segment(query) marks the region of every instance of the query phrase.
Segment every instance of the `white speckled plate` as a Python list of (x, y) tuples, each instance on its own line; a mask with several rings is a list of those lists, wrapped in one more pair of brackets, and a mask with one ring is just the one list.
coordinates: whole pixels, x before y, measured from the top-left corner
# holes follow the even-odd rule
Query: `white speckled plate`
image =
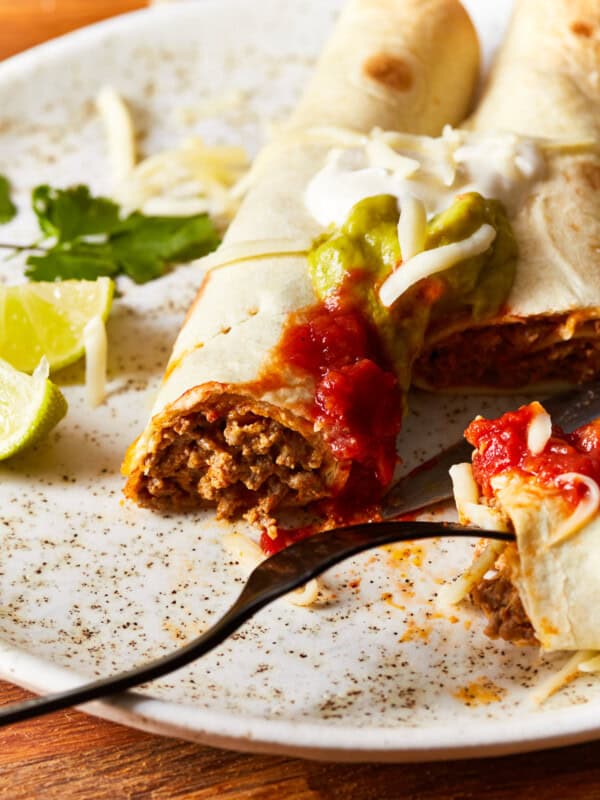
[[(418, 547), (396, 547), (375, 551), (333, 570), (325, 579), (326, 595), (314, 609), (298, 609), (279, 601), (206, 659), (136, 693), (90, 707), (91, 712), (143, 728), (228, 747), (339, 759), (413, 760), (508, 752), (592, 738), (600, 732), (600, 681), (581, 679), (539, 710), (530, 703), (530, 690), (563, 659), (541, 658), (536, 651), (492, 643), (483, 636), (481, 620), (465, 608), (450, 614), (435, 605), (440, 582), (470, 560), (470, 545), (446, 541)], [(0, 675), (23, 685), (48, 692), (131, 666), (173, 648), (206, 628), (238, 593), (242, 575), (219, 546), (224, 527), (205, 515), (161, 517), (122, 504), (119, 467), (125, 448), (142, 427), (173, 340), (200, 276), (191, 266), (143, 288), (123, 283), (110, 322), (109, 402), (92, 413), (84, 407), (81, 367), (72, 368), (60, 376), (70, 403), (70, 415), (41, 447), (0, 467)], [(281, 117), (290, 108), (331, 25), (340, 0), (203, 0), (130, 15), (77, 33), (0, 65), (0, 170), (13, 180), (24, 214), (1, 232), (3, 240), (25, 241), (32, 236), (33, 221), (26, 211), (29, 189), (40, 182), (64, 185), (83, 180), (98, 191), (109, 191), (102, 133), (91, 102), (102, 83), (113, 83), (133, 103), (147, 153), (196, 130), (211, 141), (239, 142), (254, 152), (263, 138), (263, 120)], [(454, 439), (474, 412), (509, 405), (508, 400), (444, 401), (415, 395), (402, 446), (409, 466)], [(216, 118), (199, 118), (184, 131), (177, 111), (229, 90), (242, 90), (244, 101)], [(506, 21), (506, 5), (473, 0), (489, 49)], [(11, 260), (0, 267), (4, 281), (21, 276), (21, 264)]]

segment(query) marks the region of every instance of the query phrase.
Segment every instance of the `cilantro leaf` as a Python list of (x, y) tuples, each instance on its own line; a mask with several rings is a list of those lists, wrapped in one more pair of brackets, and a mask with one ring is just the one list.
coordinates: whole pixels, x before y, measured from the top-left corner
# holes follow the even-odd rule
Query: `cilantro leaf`
[(40, 228), (46, 236), (56, 238), (59, 243), (72, 241), (78, 238), (102, 234), (107, 235), (120, 224), (120, 208), (115, 202), (103, 197), (93, 197), (88, 187), (81, 185), (66, 189), (54, 189), (45, 184), (34, 188), (32, 195), (32, 203)]
[(1, 175), (0, 176), (0, 224), (5, 224), (11, 221), (17, 213), (17, 209), (11, 199), (10, 192), (10, 184), (7, 178)]
[[(170, 266), (200, 257), (215, 249), (220, 241), (212, 222), (206, 213), (187, 217), (147, 216), (137, 211), (122, 219), (120, 206), (108, 198), (92, 196), (88, 187), (81, 185), (66, 189), (56, 189), (42, 184), (33, 190), (32, 197), (33, 208), (45, 239), (53, 240), (45, 247), (43, 242), (29, 247), (15, 247), (15, 249), (42, 251), (28, 256), (26, 274), (33, 281), (51, 281), (73, 279), (95, 280), (98, 276), (114, 276), (124, 273), (137, 283), (143, 283), (162, 276)], [(2, 211), (2, 188), (8, 190), (8, 181), (0, 184), (0, 215)]]
[(28, 256), (26, 274), (32, 281), (53, 281), (73, 279), (94, 280), (101, 276), (115, 276), (119, 269), (109, 243), (99, 243), (77, 242), (73, 244), (57, 245), (41, 256), (34, 255)]
[(220, 240), (210, 219), (205, 213), (189, 217), (168, 217), (148, 216), (135, 212), (125, 219), (120, 228), (111, 235), (109, 240), (114, 256), (122, 271), (138, 283), (143, 283), (163, 275), (170, 265), (187, 261), (203, 256), (216, 248)]

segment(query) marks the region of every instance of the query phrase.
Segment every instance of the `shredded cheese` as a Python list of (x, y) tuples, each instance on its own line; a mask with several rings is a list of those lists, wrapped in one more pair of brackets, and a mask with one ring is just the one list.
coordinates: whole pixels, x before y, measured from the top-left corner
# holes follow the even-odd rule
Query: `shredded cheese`
[(587, 674), (600, 672), (600, 655), (598, 651), (588, 650), (582, 650), (574, 653), (567, 661), (560, 670), (538, 686), (532, 695), (533, 702), (538, 705), (542, 704), (554, 694), (563, 688), (576, 678), (582, 673)]
[(593, 657), (580, 663), (578, 667), (580, 672), (589, 673), (593, 673), (600, 672), (600, 655), (596, 652)]
[(370, 134), (370, 139), (378, 139), (382, 141), (395, 151), (402, 151), (403, 156), (417, 162), (420, 171), (424, 177), (434, 178), (442, 186), (448, 187), (452, 185), (456, 176), (456, 166), (454, 158), (454, 152), (465, 136), (465, 132), (456, 130), (450, 126), (446, 126), (441, 137), (434, 137), (382, 130), (376, 127)]
[(239, 207), (240, 197), (232, 191), (249, 169), (249, 160), (244, 148), (229, 146), (210, 146), (198, 137), (189, 137), (176, 148), (152, 155), (137, 163), (134, 125), (127, 104), (113, 87), (105, 87), (98, 96), (96, 104), (105, 126), (113, 181), (113, 196), (127, 211), (140, 210), (148, 214), (175, 216), (209, 212), (220, 228), (224, 229)]
[(494, 227), (486, 223), (464, 240), (419, 253), (408, 261), (404, 261), (383, 283), (379, 291), (379, 296), (384, 306), (389, 307), (410, 288), (421, 280), (439, 272), (446, 270), (460, 262), (485, 252), (490, 247), (496, 236)]
[(527, 446), (529, 451), (534, 455), (538, 455), (543, 452), (552, 434), (552, 423), (550, 417), (539, 402), (535, 402), (530, 405), (535, 408), (535, 414), (529, 424), (527, 431)]
[(459, 515), (459, 519), (462, 524), (472, 524), (478, 527), (501, 531), (508, 531), (509, 527), (505, 518), (498, 510), (480, 502), (479, 488), (474, 478), (471, 463), (461, 463), (450, 468), (450, 475), (453, 485), (454, 497)]
[(136, 146), (134, 126), (128, 106), (122, 97), (113, 87), (105, 86), (97, 96), (96, 105), (104, 124), (107, 138), (109, 160), (113, 177), (113, 182), (118, 186), (129, 176), (136, 163)]
[(583, 650), (575, 653), (570, 657), (560, 670), (539, 685), (534, 691), (531, 696), (532, 702), (537, 705), (541, 705), (550, 697), (569, 683), (578, 676), (580, 664), (587, 662), (596, 654), (595, 651)]
[(438, 599), (442, 605), (456, 605), (465, 599), (474, 587), (494, 565), (498, 558), (507, 546), (504, 542), (489, 541), (484, 549), (468, 568), (454, 581), (443, 586), (439, 592)]
[(449, 471), (453, 487), (453, 493), (459, 516), (460, 521), (463, 522), (463, 509), (466, 504), (478, 504), (480, 495), (479, 488), (473, 476), (472, 464), (468, 463), (461, 463), (452, 466)]
[(365, 150), (367, 158), (371, 166), (391, 170), (400, 177), (408, 177), (414, 174), (420, 167), (420, 161), (400, 154), (393, 148), (380, 136), (373, 138), (369, 138), (365, 146)]
[(587, 490), (585, 497), (579, 503), (572, 515), (563, 522), (549, 539), (548, 546), (551, 547), (563, 542), (575, 535), (598, 511), (600, 504), (600, 488), (594, 479), (580, 473), (571, 472), (562, 474), (556, 477), (556, 483), (583, 483)]
[(146, 213), (158, 213), (170, 215), (207, 212), (225, 225), (233, 216), (239, 206), (239, 199), (233, 196), (232, 190), (248, 168), (248, 158), (243, 148), (224, 146), (208, 146), (198, 137), (189, 137), (177, 148), (152, 155), (141, 162), (134, 168), (129, 177), (115, 192), (118, 201), (127, 209), (140, 209)]
[(247, 241), (223, 245), (217, 250), (202, 259), (203, 266), (207, 269), (215, 269), (242, 261), (258, 258), (265, 258), (299, 256), (306, 256), (312, 246), (311, 241), (296, 239), (271, 239)]
[[(471, 463), (461, 463), (450, 468), (450, 476), (452, 481), (454, 497), (459, 515), (459, 519), (462, 524), (473, 524), (479, 527), (497, 530), (508, 530), (506, 522), (497, 511), (479, 502), (480, 496), (479, 488), (474, 478)], [(492, 569), (497, 559), (507, 546), (504, 542), (489, 541), (470, 566), (453, 582), (443, 587), (439, 594), (442, 604), (455, 605), (462, 601), (471, 591), (474, 585), (480, 581), (488, 570)]]
[(83, 335), (86, 359), (85, 373), (86, 381), (86, 397), (88, 405), (94, 409), (105, 400), (105, 394), (107, 363), (107, 341), (105, 325), (101, 317), (95, 316), (85, 326)]
[(508, 531), (509, 528), (503, 516), (496, 510), (486, 505), (478, 503), (465, 502), (462, 506), (461, 512), (461, 520), (464, 524), (468, 524), (487, 529), (499, 531)]
[[(222, 541), (225, 549), (231, 556), (237, 559), (248, 575), (266, 558), (259, 545), (243, 534), (234, 532), (224, 536)], [(318, 579), (313, 579), (302, 587), (285, 595), (285, 599), (294, 605), (301, 606), (311, 606), (316, 600), (320, 590), (320, 585)]]
[(412, 195), (407, 195), (401, 202), (401, 208), (398, 226), (398, 237), (402, 258), (405, 262), (424, 250), (427, 231), (427, 214), (424, 204), (418, 199)]

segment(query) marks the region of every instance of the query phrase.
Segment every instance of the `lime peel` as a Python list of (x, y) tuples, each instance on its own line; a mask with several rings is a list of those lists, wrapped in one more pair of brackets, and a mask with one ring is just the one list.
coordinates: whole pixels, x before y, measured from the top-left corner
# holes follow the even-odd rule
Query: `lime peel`
[(13, 456), (37, 442), (56, 426), (65, 415), (68, 407), (65, 399), (58, 387), (45, 377), (44, 372), (48, 368), (43, 363), (32, 377), (17, 370), (5, 361), (0, 359), (0, 461)]
[(95, 281), (70, 280), (61, 282), (33, 283), (16, 286), (0, 286), (0, 357), (20, 371), (32, 373), (42, 357), (46, 356), (51, 372), (60, 369), (79, 360), (85, 354), (84, 331), (89, 321), (96, 316), (105, 322), (110, 311), (115, 286), (110, 278), (100, 278)]

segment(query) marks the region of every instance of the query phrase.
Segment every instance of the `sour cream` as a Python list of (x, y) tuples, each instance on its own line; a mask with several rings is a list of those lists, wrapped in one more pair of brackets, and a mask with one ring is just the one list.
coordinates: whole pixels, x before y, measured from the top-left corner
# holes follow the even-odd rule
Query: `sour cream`
[(354, 147), (348, 150), (334, 149), (330, 152), (325, 165), (313, 178), (306, 189), (305, 202), (310, 213), (324, 229), (332, 223), (339, 225), (343, 224), (353, 206), (363, 199), (383, 194), (399, 196), (402, 188), (402, 183), (395, 172), (381, 167), (369, 167), (366, 151)]
[(458, 194), (475, 191), (486, 197), (501, 200), (510, 214), (520, 204), (534, 182), (543, 177), (546, 167), (543, 149), (536, 141), (512, 134), (481, 134), (448, 128), (437, 138), (383, 132), (376, 129), (360, 144), (331, 149), (323, 167), (308, 184), (304, 200), (310, 215), (323, 227), (342, 224), (355, 204), (361, 200), (381, 194), (389, 194), (398, 197), (400, 212), (405, 198), (415, 198), (423, 204), (428, 218), (449, 207)]

